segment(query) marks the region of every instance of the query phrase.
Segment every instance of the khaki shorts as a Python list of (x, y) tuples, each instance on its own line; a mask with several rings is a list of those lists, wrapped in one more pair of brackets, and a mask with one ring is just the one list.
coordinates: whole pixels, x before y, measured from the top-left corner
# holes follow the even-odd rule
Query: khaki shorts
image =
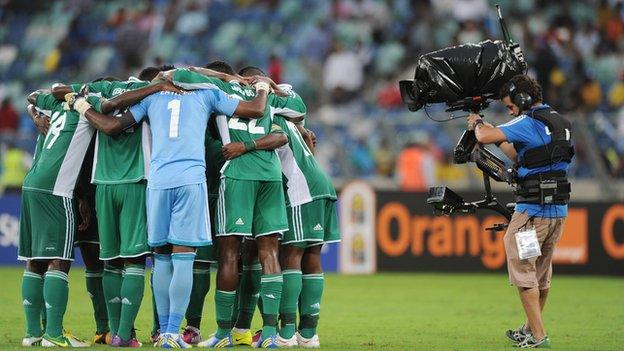
[[(529, 216), (526, 213), (514, 212), (504, 238), (504, 244), (506, 253), (510, 283), (518, 287), (531, 288), (538, 287), (540, 290), (549, 289), (552, 275), (552, 259), (556, 243), (559, 241), (563, 231), (563, 225), (565, 218), (549, 218), (535, 217), (529, 220)], [(529, 229), (534, 227), (541, 247), (541, 256), (523, 260), (519, 260), (519, 256), (515, 237), (516, 233), (525, 229)]]

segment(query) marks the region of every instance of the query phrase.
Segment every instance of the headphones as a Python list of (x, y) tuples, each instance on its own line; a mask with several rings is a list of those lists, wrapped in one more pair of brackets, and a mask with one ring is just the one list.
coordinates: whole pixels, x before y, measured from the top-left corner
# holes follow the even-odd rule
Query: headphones
[(524, 92), (516, 92), (516, 87), (513, 82), (510, 82), (510, 86), (509, 88), (511, 101), (519, 108), (520, 112), (523, 112), (529, 109), (533, 102), (531, 97), (528, 93)]

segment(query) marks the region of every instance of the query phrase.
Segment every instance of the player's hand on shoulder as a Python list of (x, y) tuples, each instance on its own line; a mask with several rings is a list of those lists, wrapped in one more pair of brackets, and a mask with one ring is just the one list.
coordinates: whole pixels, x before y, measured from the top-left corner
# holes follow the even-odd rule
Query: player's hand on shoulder
[(166, 80), (162, 80), (157, 83), (157, 84), (160, 90), (163, 91), (167, 91), (177, 93), (182, 93), (183, 90), (175, 85), (170, 81)]
[(239, 156), (245, 153), (246, 149), (244, 144), (239, 142), (233, 142), (227, 144), (223, 146), (222, 151), (223, 156), (226, 160), (230, 160)]

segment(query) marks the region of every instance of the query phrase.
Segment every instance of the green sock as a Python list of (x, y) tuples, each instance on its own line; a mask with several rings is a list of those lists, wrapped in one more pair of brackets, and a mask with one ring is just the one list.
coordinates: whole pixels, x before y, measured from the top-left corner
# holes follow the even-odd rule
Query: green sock
[(63, 318), (66, 310), (68, 298), (68, 275), (62, 271), (53, 270), (46, 272), (43, 287), (43, 293), (47, 314), (46, 334), (52, 337), (57, 337), (62, 335), (63, 331)]
[(259, 261), (251, 265), (243, 265), (243, 273), (240, 281), (239, 298), (239, 308), (238, 315), (235, 326), (240, 329), (250, 329), (252, 320), (257, 306), (260, 287), (261, 267)]
[(322, 272), (318, 274), (306, 274), (302, 276), (302, 287), (300, 299), (300, 318), (299, 329), (302, 336), (306, 338), (312, 338), (316, 333), (316, 329), (318, 324), (320, 309), (320, 303), (323, 291), (324, 281), (324, 276)]
[(154, 295), (153, 290), (153, 269), (151, 270), (150, 279), (150, 287), (152, 294), (151, 293), (152, 299), (152, 310), (153, 314), (152, 327), (151, 335), (153, 335), (158, 332), (160, 327), (156, 304)]
[(108, 314), (109, 326), (110, 332), (115, 335), (118, 333), (121, 311), (121, 297), (122, 275), (122, 270), (112, 266), (105, 266), (102, 279), (104, 295)]
[(292, 338), (296, 330), (296, 316), (299, 297), (302, 287), (302, 274), (301, 270), (285, 270), (282, 272), (283, 276), (283, 282), (282, 293), (279, 311), (280, 315), (281, 327), (279, 332), (281, 337), (288, 339)]
[(118, 330), (117, 335), (123, 340), (130, 340), (132, 329), (141, 304), (144, 292), (145, 283), (144, 279), (145, 271), (145, 265), (126, 265), (123, 274), (121, 289), (120, 293), (121, 301), (121, 310)]
[(260, 294), (262, 301), (263, 310), (262, 311), (263, 322), (262, 335), (262, 339), (264, 340), (276, 334), (277, 324), (277, 319), (280, 303), (282, 290), (283, 280), (281, 272), (276, 274), (267, 274), (261, 276), (261, 285)]
[(200, 329), (201, 320), (205, 299), (210, 287), (210, 270), (206, 268), (193, 268), (193, 282), (189, 304), (186, 311), (185, 316), (188, 325)]
[(222, 338), (226, 336), (231, 330), (232, 326), (231, 319), (232, 313), (232, 309), (236, 295), (236, 291), (227, 291), (215, 290), (215, 303), (217, 326), (216, 338)]
[[(41, 308), (41, 319), (42, 329), (44, 330), (46, 329), (47, 321), (47, 313), (45, 306), (45, 302), (44, 304), (42, 300)], [(42, 298), (43, 300), (43, 290), (42, 291)], [(42, 289), (43, 289), (43, 285), (42, 284)]]
[(236, 290), (236, 296), (235, 294), (234, 304), (232, 308), (231, 322), (233, 326), (235, 326), (239, 314), (240, 306), (240, 302), (242, 277), (242, 273), (240, 271), (238, 274), (238, 282)]
[(92, 271), (86, 270), (85, 273), (86, 287), (92, 302), (94, 312), (94, 316), (96, 324), (96, 331), (99, 335), (109, 331), (107, 310), (106, 307), (106, 301), (104, 298), (102, 279), (103, 271)]
[(26, 336), (39, 337), (43, 334), (41, 323), (41, 312), (44, 305), (43, 294), (43, 290), (44, 280), (42, 276), (36, 273), (25, 271), (23, 275), (22, 286), (22, 294), (23, 304), (26, 321)]

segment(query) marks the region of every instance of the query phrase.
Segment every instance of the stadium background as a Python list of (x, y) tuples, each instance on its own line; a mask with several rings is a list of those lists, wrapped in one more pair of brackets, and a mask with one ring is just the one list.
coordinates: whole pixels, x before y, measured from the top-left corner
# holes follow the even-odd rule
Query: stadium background
[[(446, 184), (472, 200), (480, 197), (481, 177), (474, 167), (451, 165), (450, 154), (465, 124), (462, 120), (440, 124), (427, 119), (424, 110), (410, 114), (401, 102), (397, 81), (411, 78), (418, 55), (446, 46), (501, 37), (492, 2), (483, 0), (381, 1), (370, 0), (232, 1), (205, 0), (105, 1), (79, 0), (55, 1), (0, 1), (0, 193), (0, 265), (15, 265), (19, 212), (19, 188), (31, 161), (36, 130), (25, 113), (25, 97), (29, 92), (59, 82), (85, 82), (104, 75), (135, 76), (143, 66), (156, 64), (201, 65), (218, 58), (236, 66), (259, 65), (276, 81), (292, 84), (305, 100), (309, 110), (308, 125), (318, 136), (317, 158), (341, 190), (340, 213), (344, 243), (327, 248), (324, 254), (326, 270), (347, 273), (406, 271), (437, 271), (462, 272), (439, 279), (495, 281), (491, 286), (506, 286), (504, 275), (468, 275), (464, 272), (505, 271), (501, 233), (491, 233), (483, 229), (501, 219), (487, 214), (435, 219), (424, 202), (428, 186)], [(544, 88), (544, 100), (573, 120), (577, 154), (570, 171), (573, 181), (573, 202), (564, 237), (555, 258), (555, 273), (624, 276), (624, 9), (621, 1), (574, 1), (500, 0), (511, 33), (524, 50), (531, 72)], [(624, 289), (622, 278), (605, 278), (603, 299), (613, 306), (620, 322), (614, 330), (621, 336), (624, 305), (611, 294)], [(380, 273), (367, 279), (409, 280), (427, 285), (436, 281), (431, 275), (389, 276)], [(509, 119), (503, 105), (495, 104), (485, 111), (487, 119), (499, 124)], [(562, 285), (574, 290), (600, 283), (576, 277), (562, 278)], [(435, 117), (444, 117), (443, 106), (430, 106), (426, 112)], [(510, 198), (505, 186), (497, 183), (494, 188), (503, 199)], [(341, 296), (328, 285), (328, 295)], [(356, 280), (364, 287), (374, 281)], [(408, 284), (405, 293), (416, 291)], [(17, 292), (9, 297), (17, 301)]]

